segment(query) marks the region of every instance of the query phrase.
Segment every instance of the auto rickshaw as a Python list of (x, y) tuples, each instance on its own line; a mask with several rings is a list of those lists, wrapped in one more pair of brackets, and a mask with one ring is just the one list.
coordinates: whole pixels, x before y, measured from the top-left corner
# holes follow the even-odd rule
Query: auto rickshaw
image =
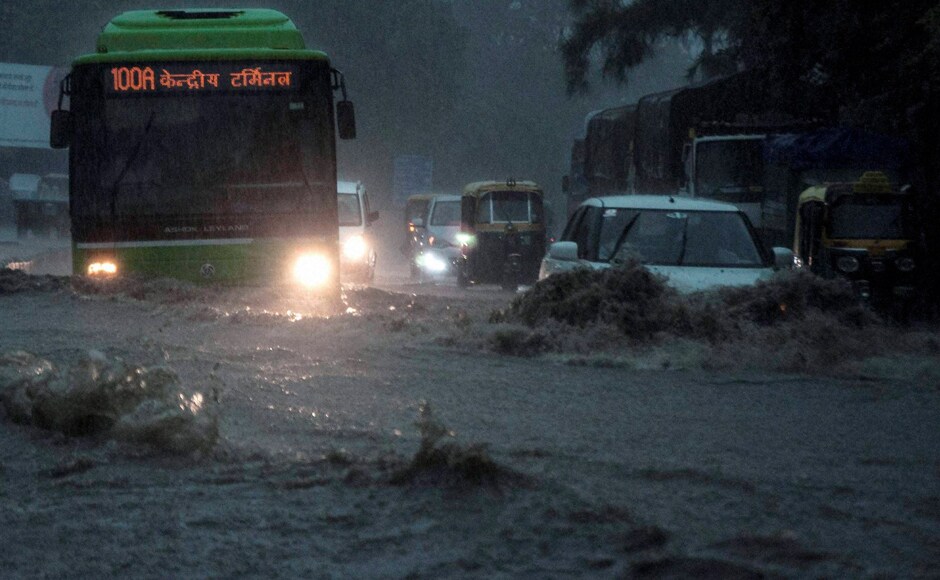
[(852, 282), (860, 298), (881, 305), (893, 300), (906, 301), (914, 292), (915, 255), (914, 214), (910, 193), (896, 189), (881, 172), (865, 172), (857, 182), (829, 184), (807, 188), (799, 197), (794, 238), (794, 251), (805, 267), (824, 277), (842, 276)]
[(545, 252), (546, 229), (542, 190), (535, 182), (509, 180), (503, 181), (485, 181), (470, 183), (463, 188), (461, 200), (461, 254), (457, 262), (457, 285), (463, 288), (473, 283), (496, 283), (507, 289), (515, 290), (519, 284), (532, 283), (537, 279), (540, 262)]

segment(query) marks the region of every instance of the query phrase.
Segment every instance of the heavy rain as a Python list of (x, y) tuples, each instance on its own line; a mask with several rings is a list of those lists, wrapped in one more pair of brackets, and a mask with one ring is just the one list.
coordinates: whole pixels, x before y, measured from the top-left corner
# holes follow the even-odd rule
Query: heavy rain
[(933, 0), (870, 4), (767, 0), (273, 0), (261, 3), (9, 0), (0, 5), (0, 459), (0, 576), (6, 578), (90, 577), (439, 578), (936, 578), (940, 572), (940, 288), (936, 221), (940, 204), (940, 4)]

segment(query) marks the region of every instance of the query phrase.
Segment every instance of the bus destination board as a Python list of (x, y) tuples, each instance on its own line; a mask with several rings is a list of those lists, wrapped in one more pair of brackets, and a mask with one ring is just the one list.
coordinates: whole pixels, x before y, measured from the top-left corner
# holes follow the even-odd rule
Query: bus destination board
[(214, 91), (232, 91), (241, 92), (275, 90), (290, 90), (297, 82), (297, 72), (293, 66), (278, 64), (267, 64), (236, 66), (214, 63), (201, 63), (189, 65), (174, 64), (170, 65), (144, 65), (140, 64), (112, 66), (105, 71), (105, 84), (107, 92), (112, 95), (190, 93)]

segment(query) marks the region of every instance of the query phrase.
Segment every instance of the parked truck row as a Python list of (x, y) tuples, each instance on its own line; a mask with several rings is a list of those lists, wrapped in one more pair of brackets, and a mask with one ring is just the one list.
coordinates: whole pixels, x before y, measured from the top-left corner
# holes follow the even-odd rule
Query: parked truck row
[(619, 193), (678, 194), (732, 202), (745, 212), (768, 245), (792, 245), (799, 194), (808, 187), (836, 181), (852, 181), (868, 170), (882, 171), (896, 184), (906, 180), (908, 147), (904, 140), (856, 129), (836, 126), (831, 114), (794, 105), (787, 110), (773, 105), (760, 80), (747, 72), (713, 81), (644, 96), (635, 103), (592, 112), (585, 119), (584, 135), (572, 145), (570, 174), (562, 181), (570, 210), (586, 198)]
[(787, 107), (773, 106), (765, 87), (751, 73), (742, 73), (713, 81), (644, 96), (636, 102), (589, 113), (585, 120), (584, 133), (572, 145), (570, 173), (561, 185), (568, 197), (569, 213), (587, 198), (624, 194), (668, 194), (716, 200), (733, 204), (746, 214), (766, 246), (791, 247), (805, 266), (822, 275), (846, 277), (855, 283), (862, 297), (910, 296), (917, 268), (915, 227), (909, 191), (904, 185), (911, 178), (909, 147), (905, 140), (856, 128), (839, 126), (831, 113), (795, 103)]

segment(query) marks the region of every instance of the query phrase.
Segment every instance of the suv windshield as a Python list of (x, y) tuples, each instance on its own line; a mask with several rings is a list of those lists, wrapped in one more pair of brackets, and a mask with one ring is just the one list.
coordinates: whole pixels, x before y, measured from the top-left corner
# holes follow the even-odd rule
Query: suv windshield
[(435, 226), (459, 226), (461, 223), (461, 201), (449, 201), (443, 202), (439, 201), (434, 204), (430, 221), (430, 225)]
[(642, 210), (629, 209), (605, 209), (599, 239), (598, 258), (604, 261), (635, 259), (645, 264), (714, 267), (764, 267), (764, 259), (742, 214), (734, 212)]

